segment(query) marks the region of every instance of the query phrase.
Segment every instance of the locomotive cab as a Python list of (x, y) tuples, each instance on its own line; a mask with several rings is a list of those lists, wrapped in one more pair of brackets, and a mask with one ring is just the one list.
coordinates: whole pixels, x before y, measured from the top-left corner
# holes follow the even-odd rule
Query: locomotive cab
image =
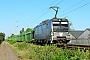
[(67, 44), (69, 41), (69, 21), (67, 19), (63, 18), (55, 18), (57, 19), (52, 19), (52, 35), (51, 33), (52, 37), (53, 43), (62, 44), (60, 45), (64, 44)]

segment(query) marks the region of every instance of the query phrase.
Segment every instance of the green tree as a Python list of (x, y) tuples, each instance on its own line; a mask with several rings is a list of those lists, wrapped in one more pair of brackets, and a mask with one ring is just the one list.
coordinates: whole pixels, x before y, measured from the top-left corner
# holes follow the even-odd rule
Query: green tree
[(69, 22), (70, 26), (70, 30), (75, 30), (73, 27), (73, 23), (71, 22)]
[(27, 27), (26, 32), (28, 32), (32, 29), (30, 28), (28, 28)]

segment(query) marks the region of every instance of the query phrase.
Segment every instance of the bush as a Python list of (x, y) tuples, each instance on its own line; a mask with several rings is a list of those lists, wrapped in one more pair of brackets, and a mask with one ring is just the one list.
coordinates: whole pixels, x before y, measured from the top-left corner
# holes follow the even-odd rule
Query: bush
[(69, 49), (65, 48), (66, 49), (58, 48), (55, 46), (50, 45), (52, 46), (45, 45), (45, 46), (36, 45), (29, 43), (31, 44), (24, 42), (18, 42), (14, 44), (13, 40), (12, 43), (10, 42), (12, 45), (13, 43), (13, 47), (17, 47), (17, 49), (15, 49), (19, 57), (23, 59), (39, 60), (87, 60), (88, 59), (89, 60), (89, 51), (88, 49), (85, 53), (83, 49), (82, 52), (80, 49), (74, 50)]
[(11, 41), (8, 40), (6, 41), (12, 45), (16, 43), (16, 41), (14, 40), (9, 40)]

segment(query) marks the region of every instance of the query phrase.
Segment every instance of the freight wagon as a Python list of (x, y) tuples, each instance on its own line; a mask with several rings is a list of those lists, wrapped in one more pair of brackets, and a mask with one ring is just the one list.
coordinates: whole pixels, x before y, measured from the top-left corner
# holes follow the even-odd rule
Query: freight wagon
[(86, 29), (86, 30), (81, 31), (83, 30), (76, 30), (70, 31), (70, 42), (67, 44), (75, 45), (86, 46), (90, 46), (90, 29)]
[(28, 42), (32, 42), (34, 39), (34, 30), (32, 29), (27, 30), (29, 31), (24, 31), (21, 33), (17, 35), (14, 35), (8, 38), (8, 40), (14, 40), (20, 42), (24, 41)]

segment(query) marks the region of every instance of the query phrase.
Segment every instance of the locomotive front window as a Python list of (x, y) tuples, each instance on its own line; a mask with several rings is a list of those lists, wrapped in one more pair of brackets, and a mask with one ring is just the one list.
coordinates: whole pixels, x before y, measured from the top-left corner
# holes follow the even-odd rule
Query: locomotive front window
[(55, 31), (60, 29), (60, 22), (53, 22), (53, 30)]
[(60, 22), (60, 21), (56, 22), (53, 22), (53, 30), (56, 31), (65, 31), (63, 30), (68, 31), (68, 22), (64, 21)]
[(53, 24), (53, 26), (60, 26), (60, 24)]
[(61, 22), (61, 28), (64, 27), (64, 28), (68, 27), (68, 22)]
[(68, 27), (68, 24), (61, 24), (61, 27)]
[(61, 22), (61, 24), (69, 24), (66, 22)]
[(60, 22), (53, 22), (53, 26), (60, 26)]

